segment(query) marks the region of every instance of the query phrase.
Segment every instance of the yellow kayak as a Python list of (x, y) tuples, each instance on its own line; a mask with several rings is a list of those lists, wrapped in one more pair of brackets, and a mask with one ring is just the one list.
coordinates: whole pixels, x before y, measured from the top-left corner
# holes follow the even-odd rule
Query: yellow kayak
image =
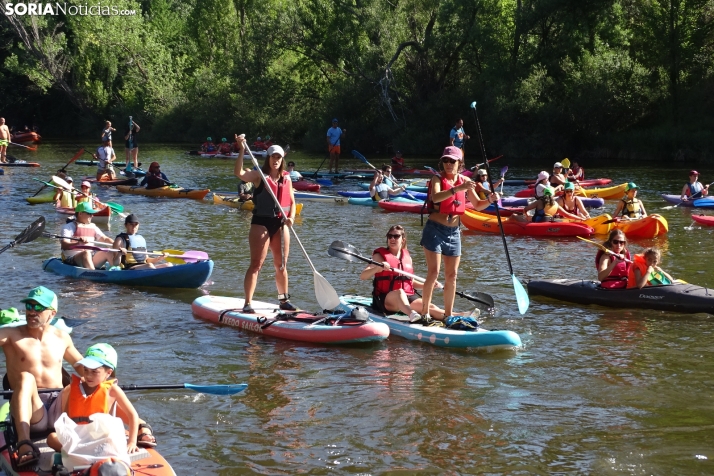
[[(240, 202), (237, 195), (222, 195), (214, 193), (213, 196), (213, 200), (214, 204), (224, 205), (226, 206), (243, 210), (253, 210), (255, 204), (251, 201)], [(296, 203), (296, 215), (300, 215), (303, 207), (303, 203)]]
[(147, 189), (142, 186), (136, 186), (120, 185), (115, 188), (120, 192), (124, 193), (142, 195), (155, 197), (178, 198), (188, 198), (201, 200), (211, 191), (207, 189), (185, 189), (180, 187), (172, 188), (167, 186), (153, 189)]
[(585, 220), (581, 220), (565, 219), (563, 221), (571, 222), (580, 223), (587, 225), (594, 229), (594, 234), (603, 235), (609, 233), (612, 228), (614, 227), (615, 223), (604, 223), (604, 222), (612, 220), (612, 216), (608, 214), (604, 214), (599, 216), (590, 218)]
[(575, 191), (578, 196), (584, 196), (590, 198), (615, 199), (621, 199), (624, 195), (627, 182), (619, 185), (610, 187), (603, 188), (587, 189), (581, 189)]

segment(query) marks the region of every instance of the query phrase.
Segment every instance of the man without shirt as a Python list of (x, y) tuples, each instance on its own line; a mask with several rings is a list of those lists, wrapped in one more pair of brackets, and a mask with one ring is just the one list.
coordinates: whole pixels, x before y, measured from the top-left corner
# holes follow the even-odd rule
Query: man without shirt
[(3, 117), (0, 117), (0, 163), (8, 163), (6, 152), (11, 138), (11, 135)]

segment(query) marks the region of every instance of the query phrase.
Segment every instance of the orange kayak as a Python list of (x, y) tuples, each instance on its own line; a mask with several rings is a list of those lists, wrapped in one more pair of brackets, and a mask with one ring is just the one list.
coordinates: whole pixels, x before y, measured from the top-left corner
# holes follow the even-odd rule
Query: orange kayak
[(612, 224), (614, 229), (619, 229), (623, 231), (628, 238), (640, 238), (647, 239), (668, 233), (668, 225), (667, 220), (663, 217), (657, 214), (634, 220), (619, 219)]

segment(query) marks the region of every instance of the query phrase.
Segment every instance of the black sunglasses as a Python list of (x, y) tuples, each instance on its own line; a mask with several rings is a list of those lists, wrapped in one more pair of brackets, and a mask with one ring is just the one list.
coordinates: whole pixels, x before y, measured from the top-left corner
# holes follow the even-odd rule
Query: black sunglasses
[(387, 234), (387, 237), (390, 239), (399, 239), (401, 236), (402, 238), (402, 234)]
[(442, 160), (442, 163), (454, 164), (458, 161), (457, 160), (450, 158), (444, 157), (440, 160)]
[(612, 243), (615, 244), (620, 244), (624, 245), (628, 243), (625, 241), (617, 240), (613, 240)]

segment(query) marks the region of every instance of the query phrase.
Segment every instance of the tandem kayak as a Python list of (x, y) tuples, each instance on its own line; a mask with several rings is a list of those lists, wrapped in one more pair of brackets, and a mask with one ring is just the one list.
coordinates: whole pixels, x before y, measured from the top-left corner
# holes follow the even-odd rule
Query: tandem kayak
[(137, 185), (139, 179), (135, 178), (119, 178), (112, 180), (97, 180), (96, 177), (85, 177), (81, 180), (86, 181), (94, 184), (101, 185), (109, 186), (126, 185)]
[(174, 188), (166, 186), (153, 189), (148, 189), (141, 186), (131, 186), (121, 185), (116, 187), (119, 192), (124, 193), (149, 196), (154, 197), (179, 198), (186, 198), (202, 200), (211, 191), (208, 189), (186, 189), (179, 187)]
[(714, 314), (714, 290), (690, 284), (675, 284), (663, 286), (648, 286), (641, 289), (602, 289), (598, 281), (594, 281), (571, 279), (557, 279), (553, 280), (532, 280), (527, 285), (530, 296), (538, 295), (569, 302), (580, 304), (594, 304), (609, 307), (650, 309), (686, 313), (705, 313)]
[[(619, 199), (623, 197), (627, 184), (625, 183), (619, 185), (605, 188), (585, 189), (576, 190), (577, 196), (592, 198), (613, 199)], [(515, 197), (535, 197), (535, 188), (529, 188), (515, 193)], [(561, 191), (558, 195), (562, 195)]]
[[(577, 236), (586, 237), (592, 235), (594, 232), (593, 228), (579, 222), (569, 222), (563, 221), (536, 223), (530, 222), (524, 222), (511, 218), (502, 221), (503, 230), (506, 235), (521, 235), (537, 237), (554, 237)], [(461, 216), (461, 221), (466, 228), (475, 231), (494, 233), (500, 233), (497, 217), (490, 215), (470, 210), (466, 210), (464, 215)]]
[[(98, 211), (91, 216), (94, 222), (108, 223), (110, 218), (112, 214), (110, 207), (105, 205), (104, 207), (97, 210)], [(61, 207), (56, 207), (55, 209), (58, 214), (75, 216), (75, 209), (70, 207), (71, 208)]]
[[(523, 207), (528, 205), (534, 199), (513, 197), (502, 197), (501, 202), (503, 206), (510, 207)], [(587, 208), (602, 208), (605, 203), (604, 199), (600, 198), (595, 198), (579, 197), (583, 204)]]
[(342, 344), (383, 341), (389, 334), (389, 326), (372, 320), (358, 321), (346, 317), (342, 319), (336, 318), (343, 313), (328, 315), (303, 312), (291, 313), (282, 313), (276, 304), (252, 301), (253, 314), (241, 313), (245, 299), (209, 295), (199, 297), (193, 301), (192, 310), (194, 316), (209, 321), (269, 336), (305, 342), (328, 344)]
[[(240, 201), (237, 194), (233, 195), (224, 195), (213, 192), (213, 200), (214, 204), (223, 205), (233, 208), (244, 210), (254, 210), (254, 204), (252, 200)], [(303, 203), (296, 203), (296, 215), (300, 215), (303, 208)]]
[(214, 264), (211, 260), (200, 261), (156, 269), (124, 270), (111, 271), (99, 269), (93, 270), (72, 266), (65, 264), (58, 258), (51, 258), (44, 261), (42, 267), (46, 271), (73, 278), (90, 280), (90, 281), (139, 286), (147, 286), (173, 288), (198, 288), (208, 280), (212, 272)]
[[(53, 464), (62, 462), (61, 453), (56, 453), (46, 445), (46, 434), (40, 434), (41, 438), (32, 438), (33, 442), (41, 452), (41, 456), (34, 468), (25, 469), (17, 471), (12, 468), (9, 451), (6, 447), (9, 441), (13, 443), (13, 450), (16, 450), (16, 433), (10, 426), (9, 416), (10, 410), (10, 402), (6, 402), (0, 408), (0, 425), (4, 429), (0, 433), (0, 445), (3, 449), (0, 455), (0, 467), (5, 475), (15, 476), (51, 475)], [(129, 455), (132, 471), (143, 476), (177, 476), (168, 462), (153, 448), (140, 448), (138, 452)]]
[(698, 215), (692, 214), (691, 218), (696, 222), (707, 226), (714, 226), (714, 216), (700, 215)]
[[(374, 200), (370, 197), (365, 198), (361, 198), (349, 197), (347, 203), (355, 205), (367, 206), (378, 207), (379, 202)], [(415, 203), (421, 205), (423, 202), (416, 201), (400, 197), (392, 197), (387, 201), (395, 202), (399, 202), (415, 204)]]
[(348, 312), (358, 306), (364, 307), (369, 313), (370, 318), (375, 321), (386, 324), (389, 328), (391, 335), (396, 335), (411, 340), (419, 341), (441, 347), (468, 348), (490, 351), (499, 350), (510, 350), (521, 347), (522, 343), (518, 334), (512, 331), (504, 330), (487, 330), (479, 327), (476, 331), (467, 331), (450, 329), (443, 327), (426, 327), (420, 324), (413, 324), (408, 322), (408, 316), (402, 314), (386, 315), (370, 307), (373, 298), (349, 295), (340, 296), (340, 306), (336, 309)]
[[(337, 193), (342, 196), (346, 197), (363, 198), (371, 198), (368, 190), (361, 191), (338, 191)], [(412, 192), (410, 195), (419, 200), (426, 200), (426, 193), (420, 192)], [(402, 192), (398, 197), (406, 198), (410, 198), (406, 192)]]

